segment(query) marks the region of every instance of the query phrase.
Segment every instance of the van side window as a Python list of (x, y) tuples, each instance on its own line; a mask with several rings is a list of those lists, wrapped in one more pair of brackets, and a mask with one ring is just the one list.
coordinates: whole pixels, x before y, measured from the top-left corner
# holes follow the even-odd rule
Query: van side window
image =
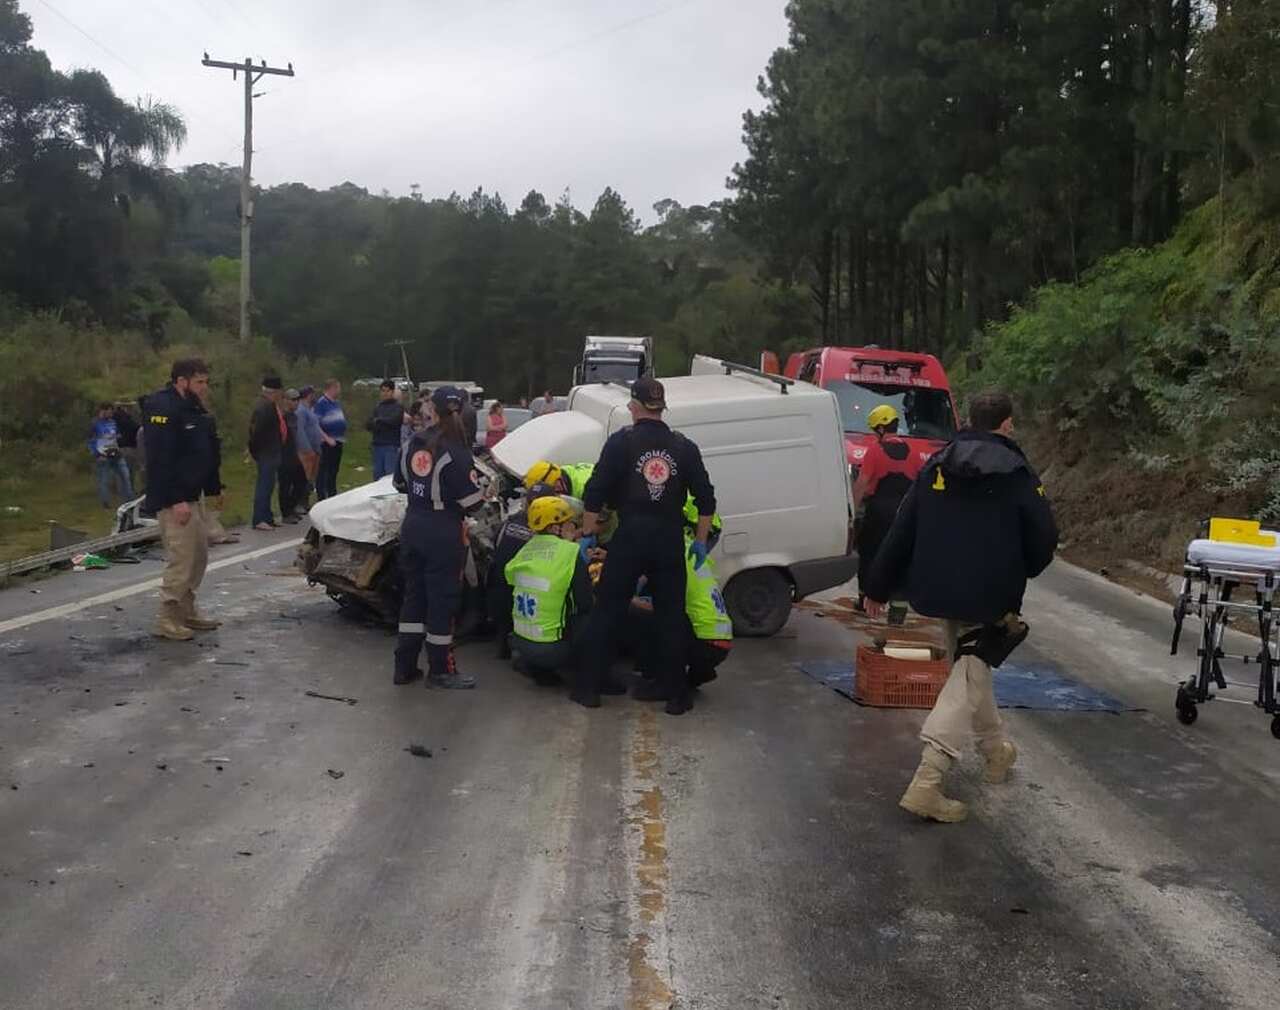
[(800, 381), (812, 383), (815, 379), (819, 362), (819, 355), (813, 354), (806, 358), (799, 372), (798, 379)]

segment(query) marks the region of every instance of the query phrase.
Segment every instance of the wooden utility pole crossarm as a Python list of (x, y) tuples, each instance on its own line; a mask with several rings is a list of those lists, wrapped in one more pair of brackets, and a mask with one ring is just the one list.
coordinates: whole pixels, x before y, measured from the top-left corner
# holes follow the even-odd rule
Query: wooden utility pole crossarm
[(240, 297), (240, 339), (247, 342), (250, 333), (251, 271), (251, 226), (253, 214), (251, 181), (252, 159), (252, 119), (253, 87), (263, 75), (295, 76), (291, 62), (284, 68), (270, 67), (264, 61), (255, 66), (248, 57), (241, 63), (212, 60), (206, 51), (201, 64), (206, 67), (232, 70), (233, 78), (240, 73), (244, 73), (244, 143), (240, 208), (241, 230)]

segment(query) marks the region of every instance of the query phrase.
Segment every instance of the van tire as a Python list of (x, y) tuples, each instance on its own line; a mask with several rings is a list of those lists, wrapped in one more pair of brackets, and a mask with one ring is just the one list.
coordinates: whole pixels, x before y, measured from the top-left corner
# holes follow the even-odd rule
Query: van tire
[(725, 603), (734, 627), (734, 634), (741, 637), (766, 637), (774, 635), (786, 624), (792, 607), (793, 587), (783, 571), (776, 568), (761, 568), (740, 573), (731, 580), (725, 590)]

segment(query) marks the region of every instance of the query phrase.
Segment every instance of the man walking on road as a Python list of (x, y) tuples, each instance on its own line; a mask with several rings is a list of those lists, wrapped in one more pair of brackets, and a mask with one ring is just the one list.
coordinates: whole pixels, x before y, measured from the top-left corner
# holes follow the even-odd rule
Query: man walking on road
[(263, 378), (261, 396), (251, 415), (247, 448), (257, 467), (252, 523), (255, 530), (269, 531), (278, 525), (274, 520), (271, 501), (283, 455), (284, 446), (287, 439), (287, 426), (280, 404), (282, 397), (282, 381), (277, 375)]
[(641, 378), (632, 384), (629, 408), (635, 424), (612, 435), (606, 442), (584, 491), (584, 539), (579, 543), (584, 554), (594, 547), (602, 526), (600, 513), (608, 506), (619, 514), (619, 528), (611, 539), (585, 641), (585, 653), (570, 698), (586, 707), (599, 707), (601, 692), (611, 689), (609, 670), (616, 642), (622, 638), (623, 626), (640, 577), (646, 576), (655, 614), (655, 640), (659, 643), (656, 681), (636, 690), (638, 700), (666, 700), (666, 713), (679, 716), (693, 707), (685, 669), (686, 552), (683, 511), (687, 494), (692, 493), (698, 515), (696, 533), (687, 550), (698, 570), (706, 560), (708, 535), (717, 503), (698, 446), (661, 421), (666, 408), (664, 386), (653, 378)]
[(378, 480), (394, 472), (398, 461), (401, 444), (401, 429), (406, 417), (395, 382), (385, 378), (380, 385), (380, 400), (375, 406), (366, 427), (372, 434), (372, 445), (374, 480)]
[(974, 736), (986, 762), (986, 781), (995, 785), (1006, 781), (1018, 752), (1006, 737), (994, 699), (992, 673), (1027, 636), (1028, 626), (1019, 620), (1027, 580), (1040, 574), (1053, 559), (1059, 536), (1042, 483), (1013, 439), (1012, 401), (1001, 392), (980, 393), (970, 405), (969, 428), (930, 460), (908, 492), (869, 573), (867, 584), (868, 612), (875, 616), (896, 591), (903, 591), (918, 614), (945, 620), (948, 653), (955, 659), (951, 673), (920, 733), (925, 745), (920, 764), (899, 805), (920, 817), (943, 822), (963, 821), (967, 815), (967, 806), (942, 792), (942, 778)]
[(147, 398), (144, 422), (148, 472), (145, 508), (158, 516), (167, 563), (161, 582), (161, 608), (153, 635), (179, 641), (192, 639), (192, 630), (214, 630), (220, 623), (202, 616), (196, 611), (195, 592), (202, 580), (207, 563), (208, 546), (202, 497), (221, 494), (218, 446), (211, 419), (200, 403), (208, 388), (209, 367), (200, 359), (183, 359), (172, 365), (170, 384)]
[(325, 383), (323, 395), (315, 402), (314, 412), (319, 423), (321, 434), (320, 461), (316, 481), (317, 501), (337, 495), (337, 480), (347, 429), (347, 422), (340, 401), (342, 384), (336, 379), (330, 379)]

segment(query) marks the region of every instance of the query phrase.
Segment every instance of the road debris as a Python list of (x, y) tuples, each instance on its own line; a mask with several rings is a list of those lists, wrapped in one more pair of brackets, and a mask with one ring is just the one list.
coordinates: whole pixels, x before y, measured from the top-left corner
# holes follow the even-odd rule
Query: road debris
[(251, 857), (253, 854), (253, 852), (248, 850), (237, 850), (236, 853), (237, 856), (246, 857)]
[(308, 697), (345, 703), (349, 705), (354, 705), (358, 703), (358, 699), (351, 697), (339, 696), (331, 695), (309, 690), (303, 693)]
[(166, 771), (168, 767), (167, 763), (157, 763), (155, 766), (157, 770)]
[(326, 775), (335, 780), (342, 779), (345, 775), (344, 771), (332, 769), (327, 769)]
[(417, 743), (413, 743), (402, 749), (415, 757), (426, 758), (432, 758), (433, 754), (431, 750), (425, 746)]

